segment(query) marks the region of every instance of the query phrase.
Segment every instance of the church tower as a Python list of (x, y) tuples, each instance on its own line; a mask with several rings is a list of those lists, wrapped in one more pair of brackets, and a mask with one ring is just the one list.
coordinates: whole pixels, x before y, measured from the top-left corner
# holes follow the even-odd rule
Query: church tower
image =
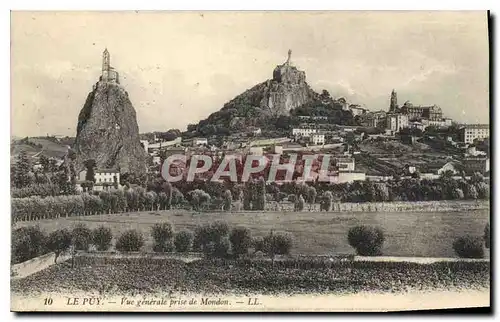
[(119, 84), (119, 74), (110, 64), (110, 54), (106, 47), (103, 53), (102, 58), (102, 73), (100, 79), (100, 80), (104, 82), (115, 83)]
[(394, 89), (393, 89), (391, 93), (390, 106), (389, 112), (396, 112), (398, 109), (397, 98), (397, 94)]

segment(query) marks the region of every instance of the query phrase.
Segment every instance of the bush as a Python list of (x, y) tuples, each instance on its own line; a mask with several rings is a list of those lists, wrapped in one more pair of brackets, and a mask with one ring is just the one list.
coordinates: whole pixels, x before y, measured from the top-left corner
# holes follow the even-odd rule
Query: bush
[(229, 255), (231, 249), (231, 245), (230, 241), (228, 237), (223, 237), (222, 239), (217, 242), (210, 242), (205, 249), (205, 254), (208, 256), (222, 258), (227, 258)]
[(161, 244), (156, 243), (153, 247), (153, 251), (162, 253), (165, 252), (173, 252), (175, 248), (174, 249), (174, 244), (171, 239)]
[(151, 229), (151, 234), (154, 239), (155, 243), (159, 245), (162, 245), (171, 240), (173, 236), (173, 230), (171, 224), (167, 222), (166, 222), (159, 224), (159, 223), (154, 225)]
[(320, 204), (320, 211), (326, 210), (324, 211), (330, 211), (332, 210), (332, 206), (333, 196), (331, 192), (330, 191), (326, 191), (322, 196)]
[(487, 223), (484, 230), (484, 237), (485, 247), (489, 249), (490, 247), (490, 225), (491, 224)]
[(60, 254), (70, 248), (72, 241), (72, 236), (70, 232), (66, 229), (60, 229), (62, 230), (57, 230), (53, 232), (48, 236), (47, 241), (47, 249), (48, 249), (56, 254), (54, 262), (56, 262)]
[(97, 250), (101, 251), (105, 251), (109, 249), (111, 247), (112, 235), (111, 229), (103, 226), (100, 226), (92, 231), (92, 243), (96, 246)]
[(200, 250), (209, 255), (215, 255), (218, 249), (224, 246), (219, 245), (225, 237), (227, 237), (229, 230), (227, 223), (219, 221), (202, 226), (198, 226), (195, 232), (193, 247), (196, 250)]
[(297, 199), (294, 206), (294, 210), (297, 211), (302, 211), (304, 210), (305, 202), (304, 198), (301, 194)]
[(252, 240), (251, 233), (249, 229), (244, 227), (235, 227), (231, 232), (229, 240), (230, 240), (233, 254), (237, 256), (248, 253), (248, 249), (252, 246)]
[(460, 237), (455, 240), (453, 244), (453, 248), (455, 252), (459, 257), (464, 258), (484, 258), (484, 253), (483, 242), (480, 237), (465, 235), (467, 236)]
[(115, 248), (119, 251), (127, 252), (128, 251), (137, 251), (144, 245), (144, 241), (143, 237), (141, 233), (135, 230), (129, 230), (125, 232), (124, 232), (117, 240)]
[(187, 252), (191, 249), (193, 240), (193, 236), (191, 232), (187, 231), (181, 231), (175, 235), (175, 241), (174, 239), (175, 248), (177, 252)]
[(272, 256), (275, 255), (284, 255), (289, 254), (292, 246), (292, 240), (291, 235), (278, 233), (273, 233), (275, 234), (270, 234), (264, 237), (263, 242), (263, 251), (267, 253)]
[(39, 227), (35, 226), (36, 227), (24, 227), (17, 229), (12, 232), (12, 261), (14, 264), (26, 261), (33, 258), (44, 254), (48, 252), (46, 245), (46, 237)]
[(88, 228), (83, 224), (78, 224), (72, 231), (73, 240), (73, 244), (76, 250), (82, 250), (87, 251), (91, 242), (92, 242), (92, 233), (90, 229)]
[(252, 240), (252, 244), (255, 252), (263, 252), (265, 251), (264, 240), (262, 237), (257, 237)]
[(357, 254), (363, 256), (378, 256), (382, 255), (382, 246), (385, 239), (383, 232), (380, 228), (376, 227), (364, 226), (357, 226), (350, 229), (348, 233), (348, 241), (351, 246), (356, 249)]

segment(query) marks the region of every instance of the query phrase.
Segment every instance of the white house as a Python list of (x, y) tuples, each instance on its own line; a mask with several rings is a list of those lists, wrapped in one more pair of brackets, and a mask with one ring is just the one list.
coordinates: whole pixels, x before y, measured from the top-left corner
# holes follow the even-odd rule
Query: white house
[(317, 133), (317, 129), (311, 128), (293, 128), (292, 131), (292, 135), (299, 135), (305, 137), (309, 137), (311, 134), (316, 133)]
[(354, 158), (338, 158), (336, 161), (337, 166), (340, 172), (341, 171), (354, 171), (355, 169), (355, 162)]
[[(95, 180), (93, 189), (99, 191), (104, 190), (104, 186), (112, 186), (116, 184), (120, 187), (119, 183), (120, 181), (120, 174), (118, 170), (114, 169), (94, 169), (94, 178)], [(79, 172), (78, 175), (77, 185), (81, 187), (81, 184), (86, 181), (87, 170), (86, 169)]]
[(457, 167), (457, 163), (453, 161), (451, 161), (442, 166), (441, 168), (437, 170), (437, 174), (440, 175), (443, 173), (447, 172), (445, 171), (450, 171), (454, 174), (457, 174), (459, 171)]
[(140, 140), (141, 145), (142, 145), (146, 152), (148, 152), (149, 144), (148, 140)]
[(250, 147), (249, 150), (249, 154), (256, 155), (263, 155), (263, 148), (261, 147)]
[(206, 138), (201, 138), (197, 137), (199, 138), (193, 138), (192, 142), (192, 146), (208, 145), (208, 139)]
[(406, 127), (408, 127), (408, 116), (407, 114), (397, 113), (389, 113), (391, 114), (387, 114), (387, 117), (386, 128), (392, 130), (390, 131), (398, 132), (402, 129)]
[(325, 134), (321, 133), (313, 133), (311, 136), (311, 140), (314, 145), (321, 145), (325, 144)]

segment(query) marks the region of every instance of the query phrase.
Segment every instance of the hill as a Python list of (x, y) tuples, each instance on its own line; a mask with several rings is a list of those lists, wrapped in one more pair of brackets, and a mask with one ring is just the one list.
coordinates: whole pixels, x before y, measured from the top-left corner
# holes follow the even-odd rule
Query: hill
[(275, 67), (272, 78), (260, 83), (245, 91), (228, 102), (218, 111), (213, 113), (197, 124), (188, 125), (188, 136), (201, 135), (205, 136), (218, 135), (228, 135), (252, 126), (260, 127), (267, 130), (288, 129), (290, 125), (299, 123), (297, 116), (325, 116), (331, 118), (334, 124), (354, 125), (356, 122), (344, 99), (335, 100), (331, 98), (329, 93), (325, 90), (320, 94), (314, 91), (306, 81), (305, 72), (298, 69), (290, 63), (291, 52), (289, 52), (288, 60), (284, 63)]
[(27, 137), (20, 139), (12, 139), (11, 144), (10, 153), (11, 151), (11, 160), (16, 159), (18, 154), (22, 151), (25, 151), (29, 157), (37, 157), (44, 155), (50, 158), (55, 158), (59, 159), (64, 157), (67, 152), (68, 148), (71, 144), (72, 138), (64, 138), (60, 139), (53, 137)]

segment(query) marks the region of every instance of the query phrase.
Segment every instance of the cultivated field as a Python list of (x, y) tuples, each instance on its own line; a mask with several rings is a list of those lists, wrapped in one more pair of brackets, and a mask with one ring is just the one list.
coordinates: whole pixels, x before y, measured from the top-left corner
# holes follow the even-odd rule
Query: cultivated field
[(347, 241), (348, 229), (359, 224), (379, 226), (385, 231), (383, 254), (388, 256), (443, 257), (455, 257), (452, 245), (455, 238), (468, 234), (482, 236), (484, 228), (489, 219), (489, 210), (474, 210), (446, 212), (334, 212), (263, 212), (213, 213), (195, 213), (184, 210), (172, 210), (170, 211), (138, 212), (107, 215), (73, 217), (17, 223), (15, 227), (38, 225), (47, 232), (62, 228), (71, 228), (78, 223), (85, 223), (90, 229), (103, 225), (112, 229), (114, 237), (129, 229), (136, 229), (141, 231), (147, 239), (145, 249), (150, 252), (152, 248), (151, 226), (159, 222), (168, 221), (173, 224), (176, 231), (187, 229), (194, 230), (197, 225), (209, 223), (218, 220), (227, 221), (230, 226), (240, 225), (249, 228), (254, 236), (263, 236), (272, 230), (290, 232), (293, 236), (292, 254), (338, 254), (355, 253)]
[(292, 260), (277, 263), (273, 266), (270, 261), (200, 260), (188, 264), (178, 260), (156, 259), (111, 259), (82, 256), (76, 259), (74, 268), (67, 262), (58, 264), (21, 280), (11, 281), (11, 292), (21, 294), (57, 292), (72, 294), (79, 291), (102, 294), (164, 294), (168, 292), (176, 293), (219, 294), (270, 294), (283, 293), (289, 295), (293, 294), (379, 292), (403, 293), (409, 291), (489, 289), (489, 262), (449, 262), (429, 264), (368, 262), (303, 262)]

